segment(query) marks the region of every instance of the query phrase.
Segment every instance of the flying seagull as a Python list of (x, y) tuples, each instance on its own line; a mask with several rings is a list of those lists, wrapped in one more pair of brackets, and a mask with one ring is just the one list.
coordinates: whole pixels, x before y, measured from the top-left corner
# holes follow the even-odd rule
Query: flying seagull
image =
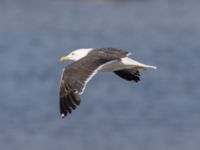
[(80, 96), (84, 91), (87, 84), (94, 75), (100, 71), (103, 72), (112, 72), (125, 80), (138, 82), (140, 79), (140, 72), (148, 68), (156, 69), (157, 67), (144, 64), (134, 60), (128, 57), (132, 54), (131, 53), (120, 49), (112, 48), (88, 48), (84, 49), (79, 49), (72, 51), (69, 55), (61, 57), (60, 61), (72, 60), (75, 61), (64, 68), (61, 76), (60, 87), (60, 113), (62, 118), (63, 118), (79, 105), (81, 100)]

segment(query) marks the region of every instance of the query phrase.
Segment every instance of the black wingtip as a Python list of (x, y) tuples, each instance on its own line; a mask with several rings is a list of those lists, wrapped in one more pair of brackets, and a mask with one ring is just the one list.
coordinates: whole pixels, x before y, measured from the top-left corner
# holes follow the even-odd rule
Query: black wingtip
[(125, 70), (114, 71), (114, 73), (118, 75), (120, 77), (128, 81), (133, 81), (137, 82), (140, 81), (140, 75), (139, 71), (137, 71), (129, 69), (123, 69)]
[[(76, 109), (76, 108), (80, 103), (80, 95), (72, 92), (67, 92), (69, 93), (63, 93), (66, 95), (61, 96), (60, 97), (60, 114), (63, 119), (67, 116), (67, 115), (72, 113), (72, 110)], [(62, 95), (62, 93), (60, 94)]]
[(62, 119), (64, 119), (66, 115), (67, 114), (62, 113), (61, 116)]

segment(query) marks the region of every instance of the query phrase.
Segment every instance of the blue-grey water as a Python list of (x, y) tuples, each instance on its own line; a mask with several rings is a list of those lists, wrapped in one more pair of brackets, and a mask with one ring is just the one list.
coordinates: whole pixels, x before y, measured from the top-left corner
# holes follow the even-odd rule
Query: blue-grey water
[[(200, 85), (199, 81), (200, 75), (200, 8), (200, 2), (196, 0), (134, 0), (130, 1), (114, 0), (82, 0), (77, 1), (61, 0), (12, 0), (0, 0), (0, 150), (7, 150), (111, 150), (200, 150)], [(148, 70), (142, 73), (142, 81), (136, 84), (125, 81), (110, 73), (100, 73), (89, 83), (82, 97), (81, 105), (68, 117), (63, 120), (59, 115), (58, 103), (59, 83), (61, 70), (67, 63), (59, 63), (59, 57), (68, 53), (72, 50), (83, 47), (116, 47), (131, 51), (135, 59), (145, 63), (158, 66), (158, 70)]]

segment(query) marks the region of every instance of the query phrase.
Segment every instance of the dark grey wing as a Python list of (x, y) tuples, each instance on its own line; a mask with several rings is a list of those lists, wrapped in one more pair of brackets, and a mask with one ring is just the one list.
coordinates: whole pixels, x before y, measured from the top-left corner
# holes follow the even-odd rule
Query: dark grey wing
[(98, 56), (96, 55), (90, 55), (83, 58), (78, 61), (72, 63), (65, 67), (63, 71), (60, 83), (60, 112), (62, 117), (64, 118), (67, 114), (72, 112), (72, 108), (73, 109), (77, 108), (75, 107), (80, 104), (80, 96), (83, 92), (87, 83), (98, 71), (101, 66), (112, 61), (118, 61), (119, 58), (111, 56), (106, 56), (98, 54)]
[(71, 113), (72, 111), (72, 109), (76, 109), (76, 106), (80, 104), (80, 97), (79, 93), (70, 86), (70, 84), (66, 83), (65, 82), (62, 77), (60, 85), (60, 112), (62, 117), (64, 118), (67, 114), (67, 113)]
[(122, 70), (114, 71), (115, 74), (124, 79), (129, 81), (133, 81), (137, 82), (140, 81), (140, 74), (138, 70), (136, 69), (124, 69)]
[(131, 53), (123, 50), (122, 49), (112, 48), (97, 48), (90, 52), (92, 54), (93, 53), (98, 53), (96, 52), (106, 55), (110, 55), (121, 58), (129, 56)]

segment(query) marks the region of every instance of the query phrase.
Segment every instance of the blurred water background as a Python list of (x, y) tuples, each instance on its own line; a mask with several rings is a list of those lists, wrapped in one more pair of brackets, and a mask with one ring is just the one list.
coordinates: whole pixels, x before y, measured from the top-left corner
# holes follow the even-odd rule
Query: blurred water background
[[(200, 17), (200, 1), (195, 0), (98, 0), (14, 0), (0, 0), (0, 150), (7, 150), (92, 150), (200, 150), (200, 85), (199, 81), (200, 73)], [(142, 81), (136, 84), (127, 82), (110, 73), (100, 73), (89, 83), (82, 97), (81, 105), (68, 117), (63, 120), (59, 117), (58, 100), (60, 73), (65, 64), (59, 62), (59, 57), (66, 54), (71, 50), (83, 47), (112, 47), (121, 48), (132, 52), (135, 59), (148, 64), (156, 65), (159, 69), (145, 71), (142, 75)]]

